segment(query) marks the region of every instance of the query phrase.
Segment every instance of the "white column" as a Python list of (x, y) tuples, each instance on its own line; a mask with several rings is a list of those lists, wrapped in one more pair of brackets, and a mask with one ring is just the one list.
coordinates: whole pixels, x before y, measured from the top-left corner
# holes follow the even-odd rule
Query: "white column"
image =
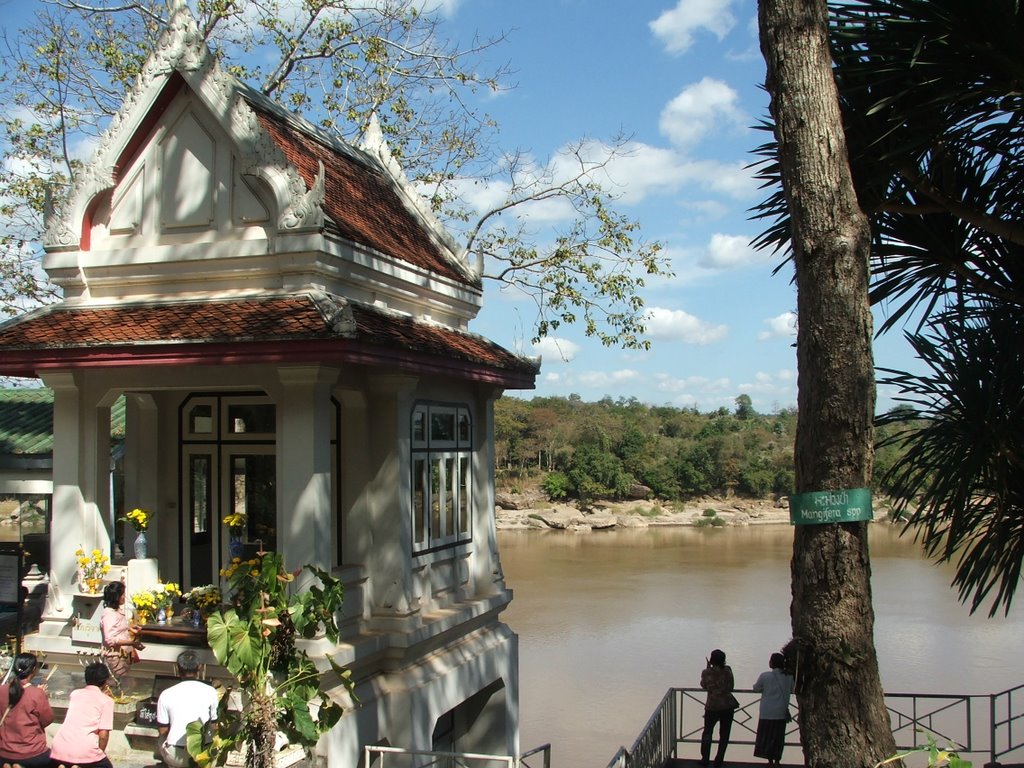
[(369, 473), (366, 486), (366, 503), (370, 519), (371, 550), (367, 555), (369, 600), (375, 627), (392, 631), (409, 631), (408, 622), (418, 615), (420, 604), (413, 594), (411, 553), (412, 549), (410, 517), (411, 503), (410, 436), (412, 406), (417, 382), (416, 378), (397, 375), (372, 376), (368, 382), (369, 420), (371, 426), (368, 437)]
[[(138, 507), (150, 511), (151, 517), (147, 538), (151, 557), (156, 557), (159, 550), (165, 562), (175, 562), (179, 543), (176, 537), (177, 527), (175, 519), (171, 519), (158, 508), (159, 472), (160, 468), (158, 408), (152, 395), (127, 393), (126, 398), (126, 423), (124, 465), (124, 513)], [(135, 557), (132, 550), (137, 533), (128, 523), (121, 523), (124, 527), (125, 554), (129, 558)]]
[(75, 376), (68, 372), (55, 372), (43, 376), (43, 383), (54, 391), (53, 437), (53, 488), (50, 545), (50, 589), (46, 617), (68, 618), (72, 611), (71, 595), (74, 588), (73, 580), (77, 567), (74, 552), (80, 545), (84, 545), (85, 517), (78, 462), (80, 431), (78, 388)]
[(338, 448), (340, 459), (338, 483), (339, 491), (338, 506), (340, 519), (337, 534), (341, 539), (342, 556), (340, 565), (348, 565), (368, 562), (372, 544), (371, 518), (368, 502), (367, 485), (370, 473), (368, 404), (365, 391), (337, 387), (334, 394), (341, 404), (341, 422), (338, 437)]
[(281, 384), (281, 394), (277, 409), (277, 500), (278, 546), (287, 568), (298, 568), (308, 563), (329, 572), (333, 564), (333, 545), (330, 490), (330, 442), (333, 411), (330, 401), (331, 390), (337, 379), (337, 370), (318, 366), (279, 368), (278, 373)]
[(74, 579), (77, 568), (75, 551), (80, 545), (87, 551), (96, 548), (110, 555), (109, 500), (110, 445), (110, 408), (96, 404), (96, 399), (85, 395), (81, 375), (70, 372), (54, 372), (43, 375), (43, 382), (54, 391), (53, 508), (50, 542), (51, 564), (51, 584), (47, 617), (65, 619), (72, 615), (71, 596), (77, 588)]
[(477, 399), (476, 417), (474, 421), (474, 444), (472, 482), (473, 546), (470, 567), (470, 584), (472, 593), (476, 595), (490, 595), (505, 592), (505, 586), (498, 551), (494, 490), (494, 468), (495, 464), (494, 441), (494, 401), (503, 394), (501, 389), (484, 390)]

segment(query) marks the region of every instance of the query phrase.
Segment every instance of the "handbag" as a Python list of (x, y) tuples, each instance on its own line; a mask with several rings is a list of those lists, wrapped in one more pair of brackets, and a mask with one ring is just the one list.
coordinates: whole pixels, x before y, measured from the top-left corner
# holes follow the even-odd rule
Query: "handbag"
[(740, 703), (735, 696), (731, 693), (729, 693), (730, 709), (735, 710), (740, 707)]

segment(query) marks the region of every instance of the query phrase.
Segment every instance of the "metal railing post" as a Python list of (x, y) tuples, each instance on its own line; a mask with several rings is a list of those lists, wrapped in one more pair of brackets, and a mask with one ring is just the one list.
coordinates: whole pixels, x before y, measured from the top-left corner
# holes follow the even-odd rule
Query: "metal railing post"
[(996, 736), (997, 721), (996, 720), (996, 700), (997, 694), (989, 694), (989, 700), (990, 710), (989, 714), (990, 718), (989, 722), (990, 728), (990, 757), (989, 766), (993, 768), (997, 765), (996, 761), (997, 757)]

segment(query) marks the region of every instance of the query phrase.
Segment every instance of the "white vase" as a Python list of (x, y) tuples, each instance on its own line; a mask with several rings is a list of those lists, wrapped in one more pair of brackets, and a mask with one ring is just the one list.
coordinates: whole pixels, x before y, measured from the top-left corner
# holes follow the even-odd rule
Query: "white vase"
[(148, 556), (148, 543), (146, 537), (146, 533), (143, 531), (139, 531), (134, 543), (134, 553), (136, 559), (146, 559)]
[(167, 623), (167, 614), (166, 609), (161, 607), (157, 612), (157, 624), (163, 625)]

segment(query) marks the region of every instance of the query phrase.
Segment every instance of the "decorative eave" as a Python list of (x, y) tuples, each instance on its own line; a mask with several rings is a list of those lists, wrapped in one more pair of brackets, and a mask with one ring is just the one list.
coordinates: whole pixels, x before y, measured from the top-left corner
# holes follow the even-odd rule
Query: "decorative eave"
[(0, 325), (0, 375), (35, 376), (44, 371), (135, 366), (275, 364), (316, 362), (446, 376), (516, 389), (534, 388), (539, 362), (516, 355), (481, 336), (429, 323), (316, 291), (215, 300), (129, 303), (108, 306), (63, 304), (44, 308)]

